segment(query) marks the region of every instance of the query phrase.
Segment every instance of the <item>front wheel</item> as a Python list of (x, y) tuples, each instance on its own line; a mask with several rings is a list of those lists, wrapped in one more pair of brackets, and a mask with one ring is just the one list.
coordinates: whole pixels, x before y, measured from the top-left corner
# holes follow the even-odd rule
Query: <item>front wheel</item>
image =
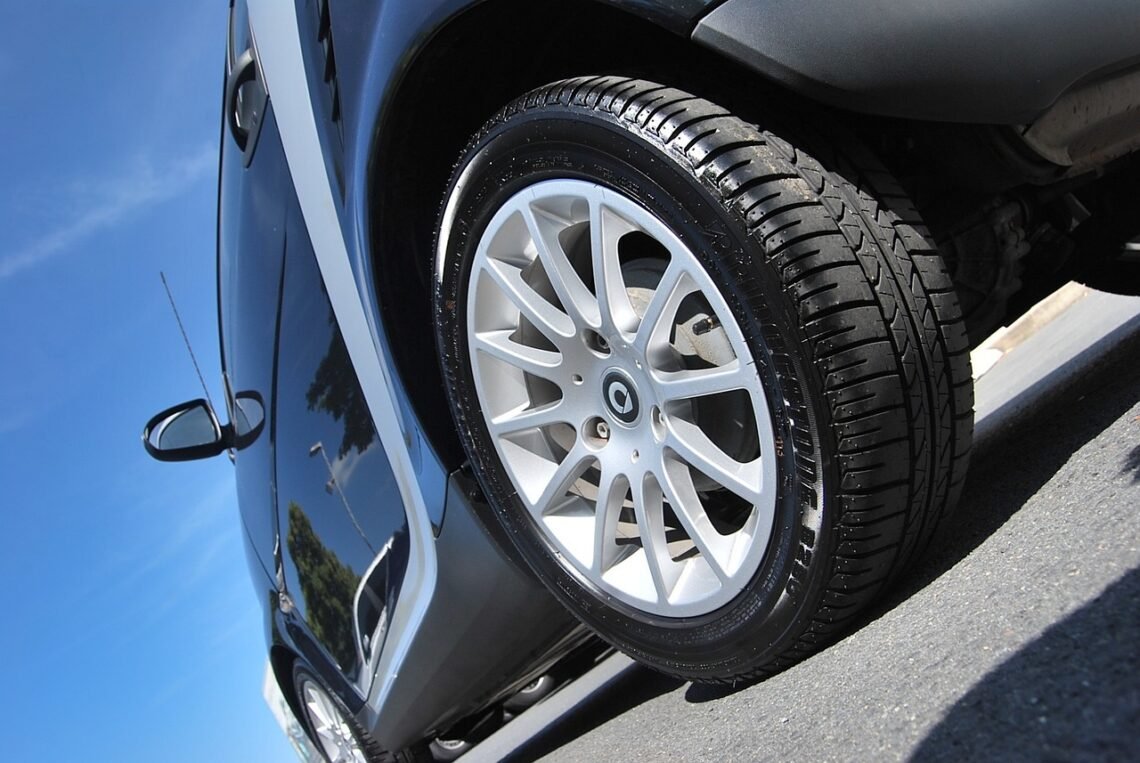
[(967, 343), (949, 277), (912, 213), (900, 218), (872, 188), (886, 188), (896, 206), (902, 201), (886, 173), (863, 154), (836, 151), (827, 163), (693, 95), (643, 81), (599, 77), (554, 83), (510, 104), (484, 127), (458, 165), (440, 221), (436, 304), (441, 358), (458, 431), (498, 521), (538, 576), (581, 619), (625, 652), (661, 670), (694, 680), (731, 680), (779, 669), (829, 639), (921, 548), (956, 497), (965, 466), (972, 422)]

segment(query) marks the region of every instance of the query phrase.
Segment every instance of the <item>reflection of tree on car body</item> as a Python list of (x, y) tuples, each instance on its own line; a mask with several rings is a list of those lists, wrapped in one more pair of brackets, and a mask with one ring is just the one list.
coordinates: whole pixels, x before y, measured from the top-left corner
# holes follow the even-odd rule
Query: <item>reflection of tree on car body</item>
[(364, 574), (357, 574), (322, 543), (300, 505), (291, 502), (288, 509), (289, 527), (287, 542), (289, 555), (297, 569), (301, 588), (301, 612), (316, 639), (327, 647), (343, 670), (359, 661), (365, 665), (377, 646), (382, 644), (389, 609), (399, 588), (399, 580), (392, 578), (392, 571), (402, 569), (401, 554), (406, 558), (406, 537), (400, 533), (388, 540)]
[(353, 665), (357, 658), (354, 638), (352, 601), (361, 577), (356, 574), (322, 543), (299, 504), (290, 502), (288, 509), (288, 531), (287, 542), (289, 554), (298, 571), (302, 596), (301, 612), (316, 639), (327, 646), (341, 668), (346, 669)]

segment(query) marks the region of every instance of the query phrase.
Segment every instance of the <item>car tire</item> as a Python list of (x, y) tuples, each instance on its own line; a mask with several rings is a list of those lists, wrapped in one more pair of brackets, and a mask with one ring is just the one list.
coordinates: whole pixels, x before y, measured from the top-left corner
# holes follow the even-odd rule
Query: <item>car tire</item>
[(557, 679), (551, 674), (547, 673), (532, 681), (502, 703), (505, 711), (515, 714), (523, 712), (536, 704), (554, 691), (557, 685)]
[(301, 712), (300, 722), (315, 750), (327, 760), (349, 763), (413, 763), (433, 760), (426, 745), (420, 744), (396, 753), (387, 752), (357, 722), (354, 717), (307, 665), (298, 658), (293, 667), (294, 690)]
[(441, 363), (457, 430), (491, 508), (485, 522), (499, 523), (538, 577), (584, 623), (629, 655), (664, 672), (697, 681), (733, 681), (778, 671), (836, 637), (925, 544), (957, 498), (966, 468), (972, 429), (972, 395), (967, 340), (949, 275), (912, 207), (883, 167), (851, 141), (765, 130), (700, 97), (643, 80), (594, 76), (558, 82), (526, 94), (503, 109), (473, 138), (452, 176), (438, 225), (435, 309)]
[(429, 746), (433, 759), (437, 763), (447, 763), (458, 759), (472, 749), (474, 745), (469, 741), (461, 739), (436, 739), (431, 742)]

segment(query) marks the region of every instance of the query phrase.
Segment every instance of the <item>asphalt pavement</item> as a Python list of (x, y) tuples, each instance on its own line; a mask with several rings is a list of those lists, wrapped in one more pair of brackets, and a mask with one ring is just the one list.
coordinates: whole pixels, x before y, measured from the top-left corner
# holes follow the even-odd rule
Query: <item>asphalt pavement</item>
[(1140, 760), (1140, 300), (1092, 293), (1075, 301), (1004, 354), (977, 383), (977, 435), (971, 470), (958, 510), (925, 557), (846, 638), (767, 681), (729, 688), (694, 685), (658, 674), (617, 655), (501, 729), (464, 757), (464, 761), (786, 761)]

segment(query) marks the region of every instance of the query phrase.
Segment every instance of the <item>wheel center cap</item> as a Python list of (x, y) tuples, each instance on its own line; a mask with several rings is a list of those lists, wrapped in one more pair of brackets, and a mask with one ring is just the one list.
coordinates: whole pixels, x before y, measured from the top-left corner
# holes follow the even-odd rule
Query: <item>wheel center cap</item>
[(607, 407), (613, 417), (623, 424), (630, 425), (637, 421), (640, 415), (640, 405), (635, 386), (631, 378), (623, 372), (615, 369), (606, 373), (603, 379), (602, 386), (603, 396)]

